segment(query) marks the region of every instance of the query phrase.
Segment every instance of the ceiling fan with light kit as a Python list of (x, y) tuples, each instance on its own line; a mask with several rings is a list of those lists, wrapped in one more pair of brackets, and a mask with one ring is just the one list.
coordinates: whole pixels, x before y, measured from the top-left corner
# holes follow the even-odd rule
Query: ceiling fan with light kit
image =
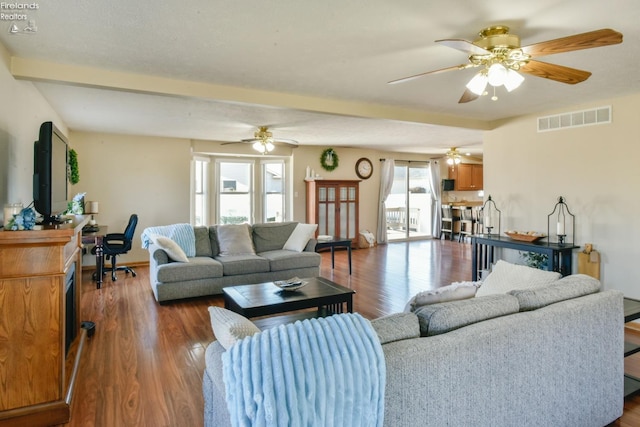
[(274, 150), (276, 144), (281, 144), (290, 146), (295, 148), (299, 145), (297, 141), (290, 139), (274, 138), (272, 132), (268, 131), (268, 126), (260, 126), (259, 130), (255, 131), (253, 138), (243, 139), (241, 141), (224, 143), (223, 145), (239, 143), (247, 143), (252, 144), (253, 149), (263, 154), (266, 154)]
[(534, 59), (543, 56), (579, 50), (618, 44), (622, 42), (623, 34), (611, 29), (602, 29), (546, 41), (521, 47), (519, 36), (509, 33), (509, 26), (497, 25), (486, 28), (479, 32), (479, 38), (472, 42), (462, 39), (448, 39), (436, 40), (436, 43), (467, 53), (469, 63), (426, 72), (388, 82), (388, 84), (402, 83), (424, 76), (449, 71), (480, 67), (480, 71), (467, 83), (465, 91), (458, 102), (467, 103), (487, 94), (487, 85), (493, 86), (494, 93), (491, 99), (496, 101), (495, 88), (503, 85), (508, 92), (517, 88), (524, 80), (523, 73), (568, 84), (575, 84), (587, 80), (591, 74), (587, 71), (539, 61)]
[(461, 163), (463, 158), (464, 158), (479, 162), (482, 162), (482, 158), (476, 157), (467, 152), (461, 152), (458, 147), (451, 147), (445, 154), (445, 155), (441, 158), (445, 160), (447, 164), (453, 167)]

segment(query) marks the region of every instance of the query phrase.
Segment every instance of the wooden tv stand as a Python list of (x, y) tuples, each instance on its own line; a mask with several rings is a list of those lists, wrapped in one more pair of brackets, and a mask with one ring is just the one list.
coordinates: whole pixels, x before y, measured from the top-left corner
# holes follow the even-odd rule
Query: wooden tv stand
[[(81, 354), (87, 334), (84, 329), (80, 333), (81, 269), (81, 229), (90, 219), (78, 215), (73, 222), (55, 226), (47, 226), (42, 230), (18, 231), (0, 231), (0, 379), (0, 425), (18, 425), (41, 426), (62, 424), (69, 421), (71, 400)], [(65, 375), (66, 352), (73, 336), (79, 341), (71, 374)]]

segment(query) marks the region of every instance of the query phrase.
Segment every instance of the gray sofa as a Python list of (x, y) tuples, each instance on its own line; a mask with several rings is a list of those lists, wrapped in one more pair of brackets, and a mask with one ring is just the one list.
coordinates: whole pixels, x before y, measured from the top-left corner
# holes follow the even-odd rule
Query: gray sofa
[[(380, 338), (386, 362), (384, 425), (397, 427), (454, 426), (494, 427), (509, 426), (584, 426), (602, 427), (614, 421), (623, 414), (623, 294), (614, 290), (599, 291), (600, 283), (586, 276), (574, 275), (545, 286), (432, 305), (410, 313), (401, 313), (374, 320), (372, 324)], [(230, 421), (225, 402), (225, 390), (222, 378), (222, 346), (215, 340), (207, 348), (203, 384), (206, 426), (229, 426)]]
[(187, 263), (172, 261), (165, 251), (151, 242), (148, 248), (150, 255), (150, 283), (155, 297), (158, 302), (201, 296), (220, 294), (223, 287), (266, 282), (276, 280), (284, 280), (294, 277), (319, 277), (321, 257), (315, 250), (316, 239), (311, 238), (303, 252), (298, 252), (282, 249), (298, 222), (276, 223), (254, 224), (250, 228), (255, 254), (220, 256), (220, 247), (217, 234), (217, 226), (201, 227), (194, 227), (196, 243), (196, 256), (189, 259)]

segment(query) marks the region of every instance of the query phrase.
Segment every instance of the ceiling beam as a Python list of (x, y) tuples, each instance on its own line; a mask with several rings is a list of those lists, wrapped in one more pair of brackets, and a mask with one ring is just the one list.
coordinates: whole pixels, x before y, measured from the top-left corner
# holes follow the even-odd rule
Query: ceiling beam
[(366, 118), (394, 120), (480, 130), (489, 130), (493, 128), (490, 122), (432, 113), (416, 109), (409, 109), (385, 105), (325, 98), (262, 90), (228, 86), (148, 75), (131, 73), (17, 57), (13, 56), (11, 60), (11, 73), (17, 79), (47, 82), (129, 92), (202, 99), (270, 106), (322, 113)]

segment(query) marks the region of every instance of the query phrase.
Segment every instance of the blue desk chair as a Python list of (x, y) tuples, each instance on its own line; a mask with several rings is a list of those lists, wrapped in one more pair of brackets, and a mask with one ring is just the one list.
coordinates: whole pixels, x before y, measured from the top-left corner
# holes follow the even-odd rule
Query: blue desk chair
[(117, 281), (116, 271), (120, 270), (126, 273), (131, 273), (133, 277), (137, 277), (135, 271), (129, 267), (125, 266), (117, 266), (116, 263), (117, 256), (125, 254), (132, 248), (132, 241), (138, 220), (137, 214), (132, 214), (124, 233), (109, 233), (104, 236), (103, 241), (103, 254), (107, 260), (111, 259), (111, 271), (112, 281)]

